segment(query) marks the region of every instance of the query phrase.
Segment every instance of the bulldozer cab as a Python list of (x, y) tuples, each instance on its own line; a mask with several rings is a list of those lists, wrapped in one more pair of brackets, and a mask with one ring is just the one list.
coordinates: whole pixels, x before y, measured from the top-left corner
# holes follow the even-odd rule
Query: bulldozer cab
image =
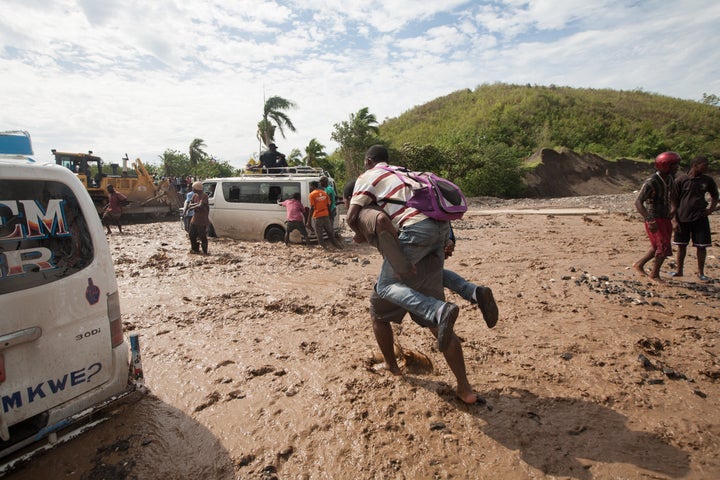
[(100, 157), (92, 155), (92, 151), (87, 152), (89, 154), (77, 153), (58, 152), (53, 149), (52, 152), (55, 157), (56, 164), (64, 166), (76, 174), (83, 183), (86, 188), (100, 188), (100, 184), (102, 179), (102, 169), (103, 163)]

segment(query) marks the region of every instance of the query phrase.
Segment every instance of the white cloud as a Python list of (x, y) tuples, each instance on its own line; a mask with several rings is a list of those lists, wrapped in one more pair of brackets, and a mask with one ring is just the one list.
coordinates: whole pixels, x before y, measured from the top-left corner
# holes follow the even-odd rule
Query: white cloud
[(167, 148), (185, 151), (194, 137), (204, 138), (208, 152), (239, 167), (258, 149), (255, 132), (262, 110), (263, 96), (278, 95), (298, 102), (298, 109), (287, 112), (299, 130), (276, 140), (284, 152), (304, 147), (312, 137), (333, 150), (330, 136), (334, 125), (365, 106), (381, 120), (453, 91), (495, 81), (643, 90), (698, 100), (703, 92), (720, 94), (719, 5), (713, 0), (670, 2), (641, 0), (630, 4), (618, 0), (524, 1), (348, 0), (340, 3), (328, 0), (266, 1), (175, 1), (7, 0), (0, 22), (0, 83), (5, 101), (0, 112), (0, 129), (30, 129), (39, 158), (49, 158), (49, 148), (74, 151), (93, 150), (108, 160), (116, 161), (126, 153), (153, 162)]
[(439, 26), (427, 30), (424, 35), (408, 39), (402, 39), (397, 42), (395, 46), (404, 50), (412, 52), (427, 52), (437, 54), (451, 53), (455, 48), (463, 45), (467, 40), (467, 36), (458, 31), (454, 26)]

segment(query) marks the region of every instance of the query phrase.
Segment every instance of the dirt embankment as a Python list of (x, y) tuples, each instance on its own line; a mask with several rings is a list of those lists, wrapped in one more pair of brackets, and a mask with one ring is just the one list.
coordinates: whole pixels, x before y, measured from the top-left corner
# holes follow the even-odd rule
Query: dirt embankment
[(552, 149), (541, 149), (526, 162), (531, 164), (542, 162), (526, 175), (525, 180), (528, 186), (527, 195), (534, 198), (545, 198), (628, 193), (638, 189), (646, 177), (653, 173), (652, 164), (623, 159), (612, 162), (593, 154), (580, 154), (564, 148), (559, 152)]

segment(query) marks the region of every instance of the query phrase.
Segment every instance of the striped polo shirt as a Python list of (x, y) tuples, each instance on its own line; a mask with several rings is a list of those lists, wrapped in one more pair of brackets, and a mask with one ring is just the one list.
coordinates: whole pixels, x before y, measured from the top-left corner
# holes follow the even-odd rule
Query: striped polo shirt
[(396, 228), (412, 225), (428, 218), (428, 217), (415, 208), (404, 206), (405, 202), (412, 196), (412, 188), (407, 185), (394, 173), (377, 167), (388, 167), (387, 163), (381, 162), (358, 177), (350, 203), (364, 207), (372, 203), (377, 203), (388, 215)]

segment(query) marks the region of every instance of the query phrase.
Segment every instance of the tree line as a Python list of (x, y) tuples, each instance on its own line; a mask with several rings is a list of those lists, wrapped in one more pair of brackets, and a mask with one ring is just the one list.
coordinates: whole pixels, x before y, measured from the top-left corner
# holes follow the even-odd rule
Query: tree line
[[(578, 89), (568, 87), (494, 84), (475, 88), (457, 91), (412, 109), (380, 124), (366, 106), (349, 115), (348, 119), (335, 124), (330, 138), (340, 146), (328, 155), (325, 146), (313, 138), (303, 151), (294, 148), (287, 157), (289, 165), (308, 165), (329, 171), (339, 185), (363, 172), (364, 153), (370, 145), (381, 143), (389, 147), (393, 162), (417, 170), (431, 170), (454, 181), (470, 196), (516, 197), (524, 194), (523, 176), (531, 166), (524, 161), (541, 148), (568, 148), (581, 153), (593, 153), (610, 160), (625, 158), (650, 161), (658, 152), (675, 150), (688, 162), (693, 156), (702, 154), (710, 158), (713, 166), (720, 166), (720, 101), (716, 95), (704, 94), (700, 103), (637, 91)], [(226, 162), (219, 162), (204, 151), (205, 145), (202, 139), (194, 139), (187, 154), (168, 150), (161, 156), (161, 168), (166, 175), (231, 176), (238, 172)], [(266, 99), (256, 135), (265, 148), (275, 141), (276, 132), (285, 138), (285, 131), (297, 131), (287, 111), (297, 107), (295, 102), (276, 96)]]

